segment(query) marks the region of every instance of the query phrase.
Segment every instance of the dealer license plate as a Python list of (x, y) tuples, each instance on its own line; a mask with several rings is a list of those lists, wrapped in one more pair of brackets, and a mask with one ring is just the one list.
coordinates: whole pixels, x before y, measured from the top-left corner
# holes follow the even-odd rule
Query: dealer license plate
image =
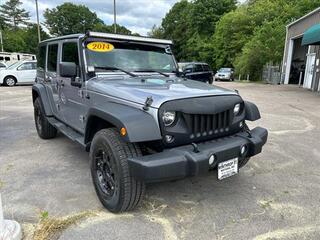
[(227, 161), (222, 162), (218, 164), (218, 179), (221, 180), (228, 177), (232, 176), (238, 173), (238, 158), (234, 158)]

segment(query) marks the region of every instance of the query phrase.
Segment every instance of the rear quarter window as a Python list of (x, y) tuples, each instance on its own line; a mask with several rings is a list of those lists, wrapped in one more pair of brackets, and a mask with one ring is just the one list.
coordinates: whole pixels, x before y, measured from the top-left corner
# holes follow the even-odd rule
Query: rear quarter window
[(39, 49), (37, 58), (38, 62), (37, 64), (38, 64), (39, 69), (44, 70), (45, 68), (46, 51), (46, 46), (40, 46)]
[(51, 44), (53, 45), (48, 45), (48, 55), (47, 66), (47, 70), (51, 72), (55, 72), (57, 71), (58, 49), (58, 44)]
[(210, 71), (210, 70), (209, 66), (205, 64), (204, 66), (203, 64), (203, 70), (206, 71)]

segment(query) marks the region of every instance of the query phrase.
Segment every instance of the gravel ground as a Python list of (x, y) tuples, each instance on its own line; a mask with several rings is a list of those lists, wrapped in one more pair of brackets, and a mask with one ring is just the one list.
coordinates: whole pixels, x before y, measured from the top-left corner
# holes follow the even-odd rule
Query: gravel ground
[(252, 159), (236, 176), (218, 182), (215, 172), (208, 176), (191, 178), (179, 181), (148, 185), (146, 198), (140, 207), (132, 212), (115, 215), (103, 209), (97, 198), (91, 181), (88, 162), (88, 154), (78, 145), (60, 134), (56, 139), (46, 141), (39, 138), (34, 127), (31, 94), (31, 86), (21, 86), (10, 88), (0, 86), (0, 189), (4, 203), (5, 217), (16, 220), (23, 224), (26, 239), (31, 239), (33, 228), (38, 226), (40, 215), (47, 211), (50, 218), (61, 219), (82, 212), (93, 212), (94, 216), (80, 221), (55, 235), (55, 239), (71, 240), (78, 239), (236, 239), (320, 239), (320, 122), (320, 95), (292, 86), (277, 86), (254, 84), (220, 82), (216, 84), (238, 90), (244, 99), (255, 102), (261, 111), (262, 119), (249, 125), (252, 127), (258, 125), (265, 127), (269, 130), (269, 140), (262, 153)]

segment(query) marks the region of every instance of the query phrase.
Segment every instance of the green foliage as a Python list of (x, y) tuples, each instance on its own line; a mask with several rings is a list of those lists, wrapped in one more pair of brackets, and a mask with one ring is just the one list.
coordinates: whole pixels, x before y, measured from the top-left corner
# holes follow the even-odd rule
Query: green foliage
[(172, 39), (174, 43), (174, 47), (173, 51), (176, 57), (180, 61), (191, 61), (204, 60), (210, 63), (212, 62), (211, 52), (212, 48), (210, 41), (211, 36), (215, 29), (216, 23), (224, 13), (236, 8), (236, 0), (197, 0), (193, 1), (181, 0), (175, 4), (163, 19), (160, 27), (154, 26), (149, 35), (153, 37)]
[(236, 0), (195, 0), (192, 5), (192, 10), (190, 18), (192, 29), (201, 35), (209, 36), (213, 34), (215, 30), (215, 25), (218, 20), (226, 13), (236, 8)]
[(174, 41), (174, 53), (179, 61), (203, 61), (207, 62), (215, 69), (222, 67), (235, 67), (237, 73), (244, 75), (250, 74), (251, 79), (259, 80), (264, 64), (271, 62), (277, 64), (281, 63), (283, 52), (285, 36), (285, 26), (294, 20), (317, 8), (320, 4), (320, 0), (248, 0), (244, 3), (236, 6), (236, 0), (192, 0), (194, 1), (181, 0), (175, 4), (162, 21), (161, 27), (154, 26), (149, 34), (150, 36), (171, 39)]
[[(114, 24), (110, 25), (106, 25), (103, 23), (99, 23), (95, 25), (91, 30), (99, 32), (112, 33), (114, 33)], [(119, 34), (128, 35), (132, 35), (132, 32), (123, 26), (116, 24), (116, 33)]]
[(234, 60), (241, 51), (246, 42), (250, 39), (253, 31), (253, 23), (250, 17), (247, 13), (246, 7), (240, 6), (236, 11), (232, 11), (226, 14), (222, 17), (220, 21), (217, 25), (216, 31), (212, 38), (212, 49), (213, 47), (212, 55), (213, 59), (212, 60), (216, 69), (223, 67), (223, 66), (227, 67), (233, 65)]
[(234, 66), (237, 73), (243, 75), (250, 74), (252, 80), (259, 80), (261, 77), (263, 66), (270, 61), (276, 64), (281, 64), (285, 38), (285, 26), (289, 23), (311, 11), (320, 4), (320, 0), (251, 0), (240, 6), (234, 11), (228, 13), (220, 19), (217, 25), (215, 34), (213, 35), (212, 44), (214, 49), (213, 60), (214, 66), (218, 68), (224, 66)]
[(41, 211), (40, 213), (40, 217), (41, 221), (43, 221), (47, 219), (48, 219), (49, 215), (49, 212), (47, 211)]
[[(4, 50), (8, 52), (18, 52), (33, 53), (37, 53), (38, 45), (38, 40), (37, 25), (33, 24), (35, 25), (29, 25), (29, 26), (25, 28), (21, 28), (13, 29), (14, 30), (7, 29), (3, 31), (3, 36)], [(40, 35), (42, 40), (46, 40), (49, 36), (41, 29), (41, 34)]]
[(189, 22), (191, 9), (193, 4), (186, 0), (182, 0), (174, 5), (171, 9), (166, 15), (162, 22), (161, 27), (163, 29), (163, 33), (162, 37), (173, 40), (175, 45), (173, 51), (178, 60), (182, 60), (186, 58), (187, 54), (186, 46), (186, 42), (191, 33), (190, 32), (190, 26)]
[(164, 33), (164, 31), (162, 27), (158, 27), (155, 25), (154, 24), (151, 30), (148, 34), (148, 36), (156, 38), (162, 38)]
[(26, 25), (28, 21), (30, 18), (29, 14), (25, 9), (21, 8), (22, 2), (19, 0), (9, 0), (0, 6), (0, 15), (1, 13), (0, 21), (0, 25), (2, 29), (6, 26), (9, 26), (16, 29), (19, 25)]
[(276, 20), (269, 22), (265, 23), (262, 27), (257, 29), (254, 33), (252, 38), (246, 43), (242, 50), (242, 54), (235, 59), (234, 64), (238, 73), (243, 74), (250, 74), (251, 79), (258, 80), (261, 78), (262, 69), (263, 65), (269, 62), (280, 63), (282, 59), (283, 50), (284, 44), (283, 44), (285, 36), (285, 24), (280, 20)]
[[(65, 3), (54, 8), (45, 10), (44, 15), (46, 27), (47, 27), (52, 35), (57, 36), (78, 33), (84, 33), (89, 30), (103, 32), (114, 33), (114, 25), (105, 25), (103, 21), (97, 17), (96, 13), (90, 11), (90, 9), (83, 5), (79, 5), (70, 3)], [(124, 27), (117, 24), (117, 34), (123, 34), (128, 35), (132, 34), (131, 31)]]
[(96, 13), (91, 12), (86, 6), (82, 5), (78, 5), (70, 3), (65, 3), (54, 8), (50, 9), (46, 9), (44, 12), (45, 23), (51, 34), (55, 36), (59, 36), (64, 35), (76, 33), (84, 33), (89, 30), (93, 29), (97, 24), (103, 24), (102, 20), (97, 17)]

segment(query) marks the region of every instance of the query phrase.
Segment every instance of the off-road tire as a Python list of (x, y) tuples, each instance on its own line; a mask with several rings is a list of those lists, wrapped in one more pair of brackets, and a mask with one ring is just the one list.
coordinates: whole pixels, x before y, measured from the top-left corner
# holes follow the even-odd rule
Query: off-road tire
[[(96, 133), (92, 141), (90, 149), (90, 162), (91, 174), (94, 186), (99, 199), (103, 205), (110, 211), (115, 213), (127, 211), (131, 210), (136, 207), (143, 198), (145, 190), (145, 185), (143, 181), (140, 181), (131, 176), (129, 171), (128, 158), (143, 156), (140, 147), (136, 144), (125, 142), (122, 138), (117, 130), (113, 128), (109, 129), (103, 129)], [(113, 176), (112, 185), (114, 182), (114, 193), (112, 194), (112, 188), (108, 181), (102, 180), (106, 175), (108, 180)], [(107, 166), (101, 168), (102, 164), (107, 164)], [(106, 191), (109, 187), (110, 192)], [(103, 154), (103, 158), (99, 155)], [(102, 176), (102, 171), (105, 174)], [(102, 159), (109, 159), (107, 160), (100, 160)]]
[(12, 87), (16, 85), (17, 81), (18, 80), (14, 77), (12, 76), (6, 76), (3, 81), (3, 83), (5, 86)]
[[(239, 162), (239, 168), (241, 168), (245, 166), (248, 162), (250, 159), (250, 157), (247, 157), (243, 159)], [(250, 130), (246, 123), (245, 122), (243, 129), (243, 131), (247, 131)]]
[(56, 137), (57, 133), (57, 131), (55, 127), (50, 124), (46, 117), (42, 108), (42, 106), (39, 97), (35, 99), (34, 106), (34, 118), (37, 131), (38, 134), (40, 138), (45, 139), (50, 139)]

